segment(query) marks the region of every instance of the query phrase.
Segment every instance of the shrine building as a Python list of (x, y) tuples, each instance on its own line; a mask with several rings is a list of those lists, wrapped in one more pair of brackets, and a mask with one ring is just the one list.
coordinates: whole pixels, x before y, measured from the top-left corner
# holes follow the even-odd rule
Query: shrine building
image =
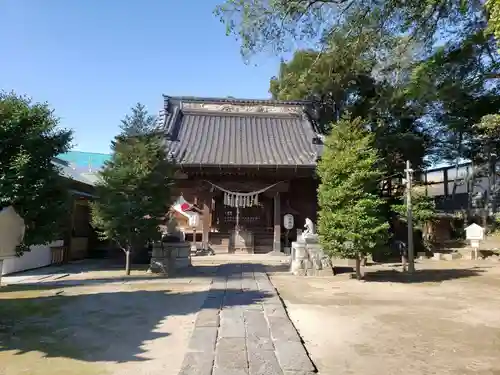
[[(197, 228), (187, 228), (189, 214), (184, 215), (183, 229), (189, 234), (194, 232), (197, 240), (206, 250), (209, 246), (216, 252), (235, 252), (266, 253), (272, 251), (280, 251), (292, 241), (296, 239), (297, 229), (302, 229), (306, 218), (310, 218), (316, 223), (317, 200), (316, 195), (318, 182), (315, 176), (316, 163), (321, 151), (322, 139), (306, 111), (307, 101), (252, 100), (224, 98), (172, 97), (164, 96), (164, 110), (160, 119), (165, 135), (165, 144), (170, 155), (175, 159), (178, 166), (174, 195), (180, 203), (176, 206), (188, 208), (192, 205), (199, 214), (199, 224)], [(284, 216), (288, 214), (293, 216), (293, 228), (285, 229)], [(182, 209), (176, 210), (181, 222), (183, 215)]]

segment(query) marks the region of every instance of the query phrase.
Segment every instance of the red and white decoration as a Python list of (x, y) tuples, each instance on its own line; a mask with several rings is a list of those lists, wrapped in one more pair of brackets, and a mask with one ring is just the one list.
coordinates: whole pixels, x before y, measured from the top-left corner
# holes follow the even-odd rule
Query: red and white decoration
[(172, 207), (173, 210), (190, 219), (195, 215), (198, 215), (198, 212), (196, 212), (197, 208), (192, 204), (185, 200), (183, 196), (181, 195), (177, 200)]
[(184, 214), (188, 211), (190, 211), (193, 207), (193, 205), (186, 201), (183, 196), (180, 196), (177, 200), (172, 207), (174, 210), (182, 214)]

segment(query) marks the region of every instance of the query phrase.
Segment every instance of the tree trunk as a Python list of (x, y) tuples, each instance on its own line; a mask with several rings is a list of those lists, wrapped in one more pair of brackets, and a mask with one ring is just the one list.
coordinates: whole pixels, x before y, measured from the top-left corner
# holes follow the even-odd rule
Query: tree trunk
[(126, 259), (125, 272), (127, 276), (130, 275), (130, 259), (131, 251), (129, 246), (125, 251)]
[(366, 255), (362, 255), (361, 260), (361, 267), (366, 267), (367, 263), (368, 260)]
[(357, 280), (361, 280), (363, 277), (362, 273), (361, 272), (361, 266), (362, 256), (363, 255), (359, 254), (358, 255), (356, 258), (356, 276)]

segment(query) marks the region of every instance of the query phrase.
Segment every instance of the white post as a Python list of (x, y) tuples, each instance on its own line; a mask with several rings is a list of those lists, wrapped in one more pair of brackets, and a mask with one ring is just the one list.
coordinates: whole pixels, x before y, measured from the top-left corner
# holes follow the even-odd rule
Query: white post
[(1, 285), (2, 276), (3, 268), (3, 259), (0, 259), (0, 287)]
[(414, 260), (414, 254), (413, 231), (413, 224), (411, 195), (412, 183), (412, 175), (413, 171), (411, 168), (410, 161), (407, 159), (405, 173), (406, 171), (406, 193), (407, 215), (407, 219), (408, 239), (407, 243), (408, 263), (408, 271), (411, 273), (415, 271)]

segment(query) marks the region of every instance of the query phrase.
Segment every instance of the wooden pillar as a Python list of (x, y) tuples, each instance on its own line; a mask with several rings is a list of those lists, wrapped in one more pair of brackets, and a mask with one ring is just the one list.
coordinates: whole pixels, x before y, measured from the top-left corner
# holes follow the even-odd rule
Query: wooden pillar
[(208, 250), (209, 246), (209, 234), (211, 223), (210, 211), (211, 203), (211, 197), (209, 196), (205, 196), (203, 200), (202, 221), (202, 226), (203, 230), (202, 235), (202, 249), (204, 250)]
[(273, 251), (278, 252), (282, 251), (281, 250), (281, 215), (280, 200), (280, 196), (279, 192), (277, 192), (274, 197), (274, 232), (273, 247)]

